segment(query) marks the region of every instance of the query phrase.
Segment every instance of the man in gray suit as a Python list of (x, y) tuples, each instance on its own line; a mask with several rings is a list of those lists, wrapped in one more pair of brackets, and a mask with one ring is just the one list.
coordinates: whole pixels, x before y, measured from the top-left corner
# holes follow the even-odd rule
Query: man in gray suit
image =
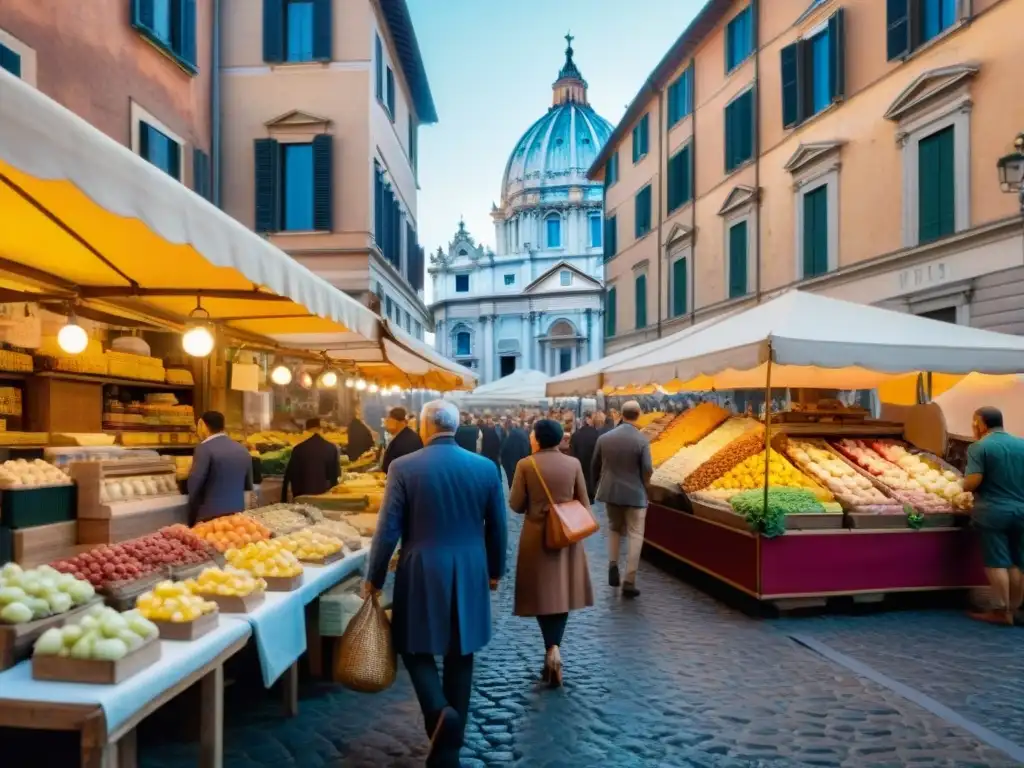
[(622, 535), (628, 536), (628, 544), (625, 579), (621, 581), (623, 597), (636, 598), (640, 593), (635, 584), (643, 543), (647, 502), (646, 485), (654, 472), (649, 442), (635, 425), (642, 412), (637, 401), (629, 401), (622, 406), (622, 423), (598, 437), (592, 461), (592, 477), (597, 487), (596, 500), (605, 503), (609, 521), (609, 585), (617, 588), (620, 584), (619, 561)]
[(225, 422), (223, 414), (215, 411), (208, 411), (201, 416), (197, 426), (197, 432), (202, 442), (196, 447), (187, 484), (190, 514), (190, 526), (199, 521), (244, 511), (246, 507), (245, 492), (253, 490), (253, 472), (252, 459), (247, 450), (224, 433)]

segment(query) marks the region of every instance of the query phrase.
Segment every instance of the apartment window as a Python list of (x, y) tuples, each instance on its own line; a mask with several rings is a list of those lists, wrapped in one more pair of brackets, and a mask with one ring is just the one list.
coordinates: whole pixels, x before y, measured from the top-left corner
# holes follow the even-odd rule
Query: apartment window
[(393, 123), (395, 119), (396, 111), (395, 103), (396, 101), (395, 78), (393, 70), (388, 66), (386, 69), (386, 103), (389, 116)]
[(385, 296), (385, 315), (390, 319), (392, 316), (394, 309), (394, 304), (392, 298), (389, 296)]
[(384, 101), (384, 70), (383, 49), (382, 42), (378, 34), (375, 38), (375, 86), (376, 98), (383, 103)]
[(0, 43), (0, 68), (19, 78), (22, 76), (22, 67), (20, 54)]
[(668, 87), (668, 127), (670, 128), (682, 120), (692, 112), (693, 83), (693, 63), (674, 81)]
[(572, 285), (572, 273), (567, 270), (561, 270), (560, 273), (560, 286), (567, 287)]
[(606, 337), (612, 337), (616, 335), (617, 315), (617, 291), (615, 287), (611, 287), (606, 293), (605, 308), (605, 333)]
[(691, 181), (692, 167), (690, 146), (688, 145), (669, 158), (667, 172), (667, 194), (668, 212), (671, 213), (689, 202), (692, 198), (692, 186)]
[(730, 172), (751, 159), (753, 155), (754, 136), (753, 91), (749, 90), (736, 97), (725, 109), (725, 172)]
[(957, 23), (960, 0), (887, 0), (887, 56), (890, 61), (904, 58)]
[(647, 278), (646, 274), (641, 274), (635, 277), (635, 328), (638, 330), (645, 328), (647, 324)]
[(294, 63), (318, 61), (327, 62), (332, 59), (332, 0), (263, 0), (263, 36), (264, 60), (269, 63)]
[(423, 335), (423, 328), (421, 323), (417, 320), (413, 322), (413, 329), (414, 337), (418, 339), (422, 339)]
[(754, 51), (754, 21), (751, 6), (748, 6), (729, 22), (726, 28), (726, 73), (732, 72), (736, 68)]
[(617, 217), (613, 215), (605, 219), (604, 228), (604, 259), (606, 262), (614, 258), (617, 250)]
[(182, 147), (180, 143), (163, 132), (144, 121), (139, 122), (139, 155), (171, 176), (176, 179), (181, 179), (181, 161)]
[(644, 236), (650, 232), (652, 227), (652, 189), (650, 183), (638, 192), (635, 198), (635, 237), (638, 239)]
[(748, 292), (748, 276), (747, 272), (748, 258), (748, 222), (744, 220), (730, 226), (728, 232), (728, 287), (730, 299), (745, 296)]
[(605, 179), (604, 184), (606, 189), (618, 181), (619, 169), (619, 155), (616, 150), (607, 160), (605, 166)]
[(643, 159), (649, 152), (649, 115), (645, 114), (633, 129), (632, 134), (632, 154), (633, 162), (636, 163)]
[(672, 281), (672, 311), (673, 317), (678, 317), (687, 313), (688, 297), (688, 263), (687, 258), (683, 257), (676, 260), (672, 265), (671, 279)]
[(461, 356), (467, 356), (471, 354), (471, 337), (469, 331), (461, 331), (456, 334), (456, 355)]
[(552, 215), (545, 219), (546, 240), (547, 248), (552, 249), (561, 247), (561, 218), (557, 215)]
[(457, 293), (467, 293), (469, 290), (469, 274), (457, 274), (455, 277), (455, 289)]
[(938, 239), (954, 233), (956, 229), (956, 176), (954, 150), (955, 126), (949, 126), (921, 139), (918, 143), (918, 240), (922, 243)]
[(312, 61), (313, 57), (313, 0), (287, 0), (286, 9), (286, 60), (292, 62)]
[(829, 219), (827, 185), (822, 185), (803, 194), (803, 277), (808, 278), (825, 274), (829, 271)]
[(295, 144), (282, 144), (274, 139), (258, 139), (254, 141), (255, 197), (255, 229), (259, 232), (300, 231), (331, 231), (333, 227), (333, 137), (327, 134), (317, 135), (311, 143)]
[(196, 0), (133, 0), (131, 7), (131, 24), (136, 30), (173, 59), (189, 73), (194, 74), (198, 71), (196, 52)]
[(600, 213), (592, 213), (588, 216), (590, 248), (597, 248), (601, 247), (602, 241), (602, 217)]
[(781, 63), (783, 124), (786, 128), (794, 126), (817, 114), (845, 96), (845, 17), (843, 9), (839, 9), (828, 21), (824, 29), (804, 40), (800, 40), (782, 49), (780, 55)]
[(514, 286), (516, 281), (515, 279), (516, 277), (514, 273), (510, 274), (504, 274), (504, 286)]

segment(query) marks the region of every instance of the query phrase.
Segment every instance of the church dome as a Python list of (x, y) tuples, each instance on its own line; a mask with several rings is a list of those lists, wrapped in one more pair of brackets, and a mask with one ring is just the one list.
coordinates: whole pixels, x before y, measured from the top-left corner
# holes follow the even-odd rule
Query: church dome
[(553, 103), (549, 110), (526, 131), (517, 143), (507, 163), (502, 184), (502, 203), (508, 204), (525, 191), (570, 186), (594, 186), (586, 177), (586, 173), (609, 138), (613, 128), (611, 124), (595, 112), (587, 100), (587, 85), (573, 60), (572, 36), (567, 34), (566, 60), (553, 87)]

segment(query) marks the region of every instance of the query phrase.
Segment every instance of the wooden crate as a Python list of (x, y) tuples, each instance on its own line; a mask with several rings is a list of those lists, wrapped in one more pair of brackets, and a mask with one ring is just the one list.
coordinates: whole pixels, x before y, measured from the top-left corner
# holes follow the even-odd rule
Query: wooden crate
[[(177, 497), (163, 496), (140, 501), (118, 502), (118, 506), (126, 506), (125, 512), (105, 519), (78, 519), (78, 535), (79, 543), (93, 545), (117, 543), (152, 533), (164, 527), (177, 524), (187, 524), (188, 518), (187, 497)], [(171, 498), (176, 503), (170, 504)]]
[(293, 591), (302, 585), (303, 581), (303, 573), (300, 573), (292, 577), (262, 577), (267, 584), (267, 591), (278, 592), (288, 592)]
[(321, 566), (325, 566), (341, 560), (345, 557), (345, 552), (343, 547), (339, 551), (320, 560), (304, 560), (300, 559), (300, 562), (311, 565)]
[(77, 532), (78, 526), (76, 521), (68, 521), (15, 530), (13, 535), (14, 561), (23, 564), (32, 564), (52, 562), (73, 555), (77, 542)]
[(55, 627), (61, 627), (70, 620), (74, 620), (80, 617), (92, 607), (102, 601), (102, 597), (95, 597), (84, 605), (70, 610), (65, 613), (26, 623), (14, 625), (0, 624), (0, 670), (8, 669), (21, 660), (29, 657), (35, 642), (46, 630)]
[(161, 654), (161, 645), (158, 638), (151, 638), (137, 649), (118, 661), (81, 660), (56, 656), (32, 656), (32, 679), (106, 685), (117, 685), (160, 660)]
[(160, 639), (178, 641), (193, 641), (203, 636), (216, 628), (219, 622), (219, 612), (215, 610), (211, 613), (202, 615), (196, 620), (189, 622), (177, 623), (166, 621), (152, 621), (160, 630)]
[(219, 612), (226, 613), (249, 613), (265, 601), (265, 592), (261, 591), (257, 591), (245, 596), (201, 595), (205, 599), (215, 602), (218, 606)]

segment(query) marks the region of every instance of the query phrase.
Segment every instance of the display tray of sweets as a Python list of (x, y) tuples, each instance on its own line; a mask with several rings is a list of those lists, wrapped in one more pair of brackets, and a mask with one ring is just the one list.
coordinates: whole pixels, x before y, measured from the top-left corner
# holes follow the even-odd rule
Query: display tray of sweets
[(698, 443), (718, 428), (730, 418), (730, 412), (708, 401), (698, 405), (685, 412), (670, 424), (651, 445), (652, 462), (656, 468), (686, 446)]
[(847, 512), (861, 510), (876, 516), (880, 514), (898, 515), (902, 519), (904, 515), (903, 506), (852, 466), (823, 439), (782, 436), (779, 443), (787, 457), (804, 472), (830, 491)]
[(276, 504), (245, 511), (244, 515), (258, 522), (270, 530), (271, 534), (276, 537), (283, 536), (303, 529), (310, 525), (310, 519), (293, 505), (285, 504)]
[(215, 603), (222, 613), (247, 613), (264, 601), (268, 585), (264, 579), (255, 577), (249, 572), (228, 568), (206, 568), (195, 580), (188, 580), (181, 583), (192, 593)]
[(212, 630), (218, 624), (217, 607), (216, 603), (202, 596), (193, 593), (188, 583), (182, 582), (162, 581), (151, 590), (139, 596), (135, 607), (143, 617), (153, 622), (159, 630), (161, 638), (171, 640), (194, 640)]
[(350, 551), (357, 551), (362, 548), (362, 533), (345, 518), (338, 520), (325, 519), (321, 522), (315, 524), (306, 529), (311, 532), (324, 534), (341, 539), (346, 548)]
[(651, 483), (673, 493), (681, 493), (681, 486), (688, 476), (721, 449), (737, 438), (758, 427), (757, 422), (751, 418), (735, 416), (728, 419), (720, 426), (694, 445), (682, 447), (672, 456), (657, 467), (652, 477)]
[(212, 612), (202, 614), (199, 618), (184, 622), (180, 622), (153, 620), (159, 631), (159, 637), (166, 640), (183, 641), (193, 641), (216, 629), (219, 623), (219, 609), (215, 608)]

